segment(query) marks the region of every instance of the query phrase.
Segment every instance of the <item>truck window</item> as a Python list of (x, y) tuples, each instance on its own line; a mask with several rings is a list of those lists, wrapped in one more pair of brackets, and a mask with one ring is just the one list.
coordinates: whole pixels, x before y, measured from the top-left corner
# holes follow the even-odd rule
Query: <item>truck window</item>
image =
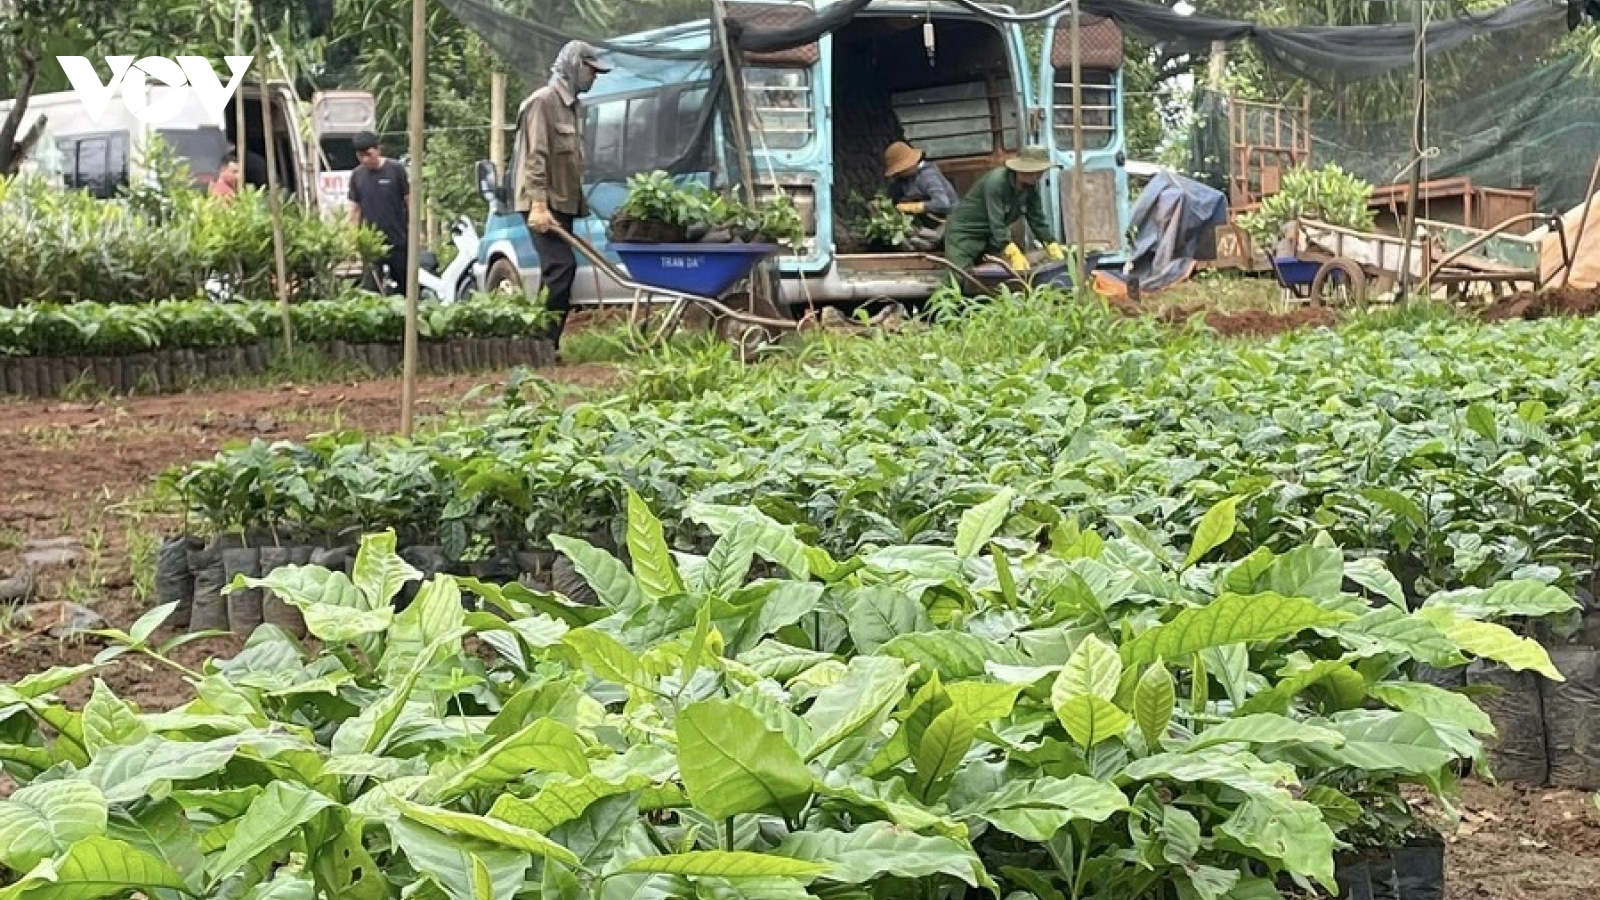
[(975, 81), (902, 92), (892, 95), (891, 102), (909, 141), (935, 159), (986, 155), (995, 152), (997, 133), (1004, 148), (1014, 149), (1017, 122), (1016, 101), (1009, 78), (990, 81)]
[(353, 136), (326, 136), (321, 139), (320, 144), (327, 161), (326, 170), (335, 172), (352, 171), (357, 167), (358, 162), (353, 146)]
[(814, 129), (810, 69), (789, 67), (752, 67), (744, 71), (747, 102), (753, 125), (766, 149), (791, 150), (804, 147), (810, 142)]
[[(1116, 95), (1114, 71), (1082, 69), (1083, 145), (1086, 150), (1104, 149), (1111, 145), (1115, 136)], [(1072, 85), (1070, 69), (1057, 69), (1054, 90), (1054, 118), (1057, 146), (1066, 149), (1072, 148), (1073, 132)]]
[(208, 186), (221, 169), (221, 163), (228, 150), (228, 142), (222, 128), (208, 128), (159, 130), (158, 135), (173, 151), (187, 162), (194, 184), (201, 186)]
[(117, 196), (119, 188), (126, 186), (129, 180), (129, 137), (127, 131), (82, 136), (60, 140), (58, 146), (63, 154), (63, 179), (66, 187), (85, 190), (98, 199), (111, 199)]

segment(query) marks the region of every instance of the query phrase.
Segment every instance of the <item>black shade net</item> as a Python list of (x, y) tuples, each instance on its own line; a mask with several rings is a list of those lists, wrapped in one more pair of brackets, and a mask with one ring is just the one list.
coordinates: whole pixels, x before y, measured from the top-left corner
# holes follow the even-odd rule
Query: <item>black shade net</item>
[[(1333, 26), (1270, 26), (1198, 14), (1184, 15), (1167, 6), (1136, 0), (1083, 0), (1082, 12), (1116, 21), (1128, 34), (1167, 49), (1196, 54), (1206, 52), (1213, 41), (1251, 41), (1269, 65), (1313, 82), (1370, 78), (1411, 67), (1416, 40), (1412, 24)], [(596, 40), (510, 13), (486, 0), (442, 0), (445, 7), (478, 33), (512, 68), (541, 82), (543, 67), (564, 42), (578, 37), (649, 72), (648, 60), (687, 61), (702, 58), (715, 65), (719, 50), (676, 50), (618, 41)], [(844, 26), (867, 6), (872, 0), (846, 0), (803, 15), (785, 15), (779, 24), (759, 23), (740, 15), (739, 3), (730, 4), (729, 35), (732, 46), (741, 53), (770, 53), (801, 47)], [(1519, 0), (1481, 14), (1466, 11), (1430, 22), (1425, 28), (1424, 47), (1430, 56), (1453, 49), (1476, 37), (1564, 20), (1568, 10), (1566, 0)], [(955, 0), (958, 6), (983, 13), (984, 7), (972, 0)]]

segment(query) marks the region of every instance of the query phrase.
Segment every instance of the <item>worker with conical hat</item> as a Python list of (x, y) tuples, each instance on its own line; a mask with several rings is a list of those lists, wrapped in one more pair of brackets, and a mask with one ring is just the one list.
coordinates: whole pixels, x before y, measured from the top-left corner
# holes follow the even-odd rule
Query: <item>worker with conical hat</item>
[(935, 164), (927, 159), (924, 152), (903, 141), (895, 141), (885, 151), (885, 178), (890, 180), (889, 195), (901, 212), (914, 216), (927, 216), (942, 220), (951, 213), (959, 199), (956, 190)]
[(1052, 260), (1064, 260), (1064, 252), (1050, 230), (1039, 185), (1044, 174), (1055, 166), (1044, 147), (1032, 146), (1023, 149), (1019, 155), (984, 175), (956, 207), (947, 222), (945, 232), (945, 257), (958, 268), (969, 269), (987, 254), (1001, 255), (1016, 272), (1026, 272), (1031, 266), (1010, 235), (1011, 226), (1020, 219), (1025, 220), (1034, 239), (1044, 244), (1047, 257)]

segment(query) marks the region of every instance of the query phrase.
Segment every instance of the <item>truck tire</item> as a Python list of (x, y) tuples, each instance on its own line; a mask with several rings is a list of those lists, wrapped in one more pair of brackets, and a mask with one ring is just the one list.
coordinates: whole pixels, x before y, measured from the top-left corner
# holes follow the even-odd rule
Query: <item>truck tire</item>
[(490, 266), (485, 279), (485, 291), (492, 294), (519, 293), (525, 292), (520, 273), (515, 265), (511, 260), (502, 257), (496, 259)]

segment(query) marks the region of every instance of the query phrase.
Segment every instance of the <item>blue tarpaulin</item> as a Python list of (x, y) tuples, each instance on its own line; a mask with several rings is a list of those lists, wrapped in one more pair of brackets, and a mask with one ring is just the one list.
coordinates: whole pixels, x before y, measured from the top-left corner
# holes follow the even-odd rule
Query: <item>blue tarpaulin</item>
[(1227, 196), (1211, 187), (1171, 171), (1163, 171), (1152, 177), (1130, 215), (1135, 234), (1127, 279), (1138, 279), (1141, 292), (1158, 291), (1187, 278), (1192, 271), (1199, 245), (1216, 227), (1228, 223)]

